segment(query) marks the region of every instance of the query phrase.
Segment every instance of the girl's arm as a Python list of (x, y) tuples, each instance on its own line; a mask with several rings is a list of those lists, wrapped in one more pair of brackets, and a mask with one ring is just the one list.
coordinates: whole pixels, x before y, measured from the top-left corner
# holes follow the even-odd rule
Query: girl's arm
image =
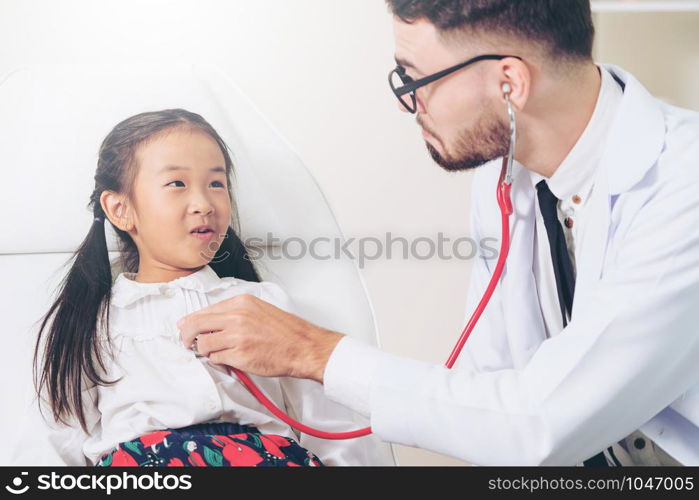
[[(14, 440), (14, 446), (10, 454), (10, 464), (15, 465), (40, 466), (88, 466), (92, 465), (83, 453), (83, 445), (89, 436), (82, 429), (76, 419), (69, 419), (69, 426), (58, 423), (54, 419), (44, 394), (40, 409), (38, 403), (38, 397), (36, 393), (27, 407), (24, 416)], [(82, 395), (87, 427), (91, 433), (99, 432), (100, 414), (97, 405), (97, 386), (83, 390)]]
[[(345, 432), (369, 426), (367, 420), (343, 406), (333, 402), (326, 397), (322, 385), (314, 381), (282, 377), (280, 380), (287, 412), (291, 417), (311, 427), (330, 432)], [(382, 443), (377, 437), (372, 435), (356, 439), (341, 441), (320, 439), (306, 434), (297, 432), (301, 446), (313, 452), (327, 465), (394, 465), (388, 446)], [(263, 294), (260, 298), (290, 313), (294, 313), (294, 307), (288, 295), (276, 284), (265, 282), (263, 286)]]

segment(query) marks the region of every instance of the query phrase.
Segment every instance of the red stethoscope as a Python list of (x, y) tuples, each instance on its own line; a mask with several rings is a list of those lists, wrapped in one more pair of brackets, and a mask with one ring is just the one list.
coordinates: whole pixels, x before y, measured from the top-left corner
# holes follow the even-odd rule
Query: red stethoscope
[[(465, 327), (457, 343), (446, 362), (446, 367), (451, 369), (457, 360), (466, 342), (489, 302), (502, 275), (509, 251), (510, 243), (510, 237), (509, 216), (513, 213), (513, 209), (510, 194), (512, 183), (513, 163), (517, 134), (515, 114), (509, 96), (511, 90), (509, 84), (504, 84), (502, 89), (506, 100), (510, 124), (511, 135), (508, 155), (504, 158), (500, 177), (498, 182), (496, 198), (501, 212), (502, 228), (501, 244), (499, 257), (488, 286), (482, 298)], [(293, 419), (281, 410), (270, 400), (262, 392), (245, 373), (233, 367), (229, 367), (230, 371), (236, 375), (242, 383), (254, 396), (265, 407), (274, 415), (294, 429), (312, 436), (329, 440), (343, 440), (363, 437), (372, 433), (371, 427), (345, 432), (325, 432), (307, 426)]]

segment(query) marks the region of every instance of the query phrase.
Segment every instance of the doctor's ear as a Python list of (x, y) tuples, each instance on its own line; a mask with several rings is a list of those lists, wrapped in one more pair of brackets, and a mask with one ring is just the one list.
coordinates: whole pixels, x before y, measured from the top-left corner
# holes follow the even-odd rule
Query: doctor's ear
[(515, 58), (507, 58), (500, 62), (498, 78), (499, 93), (503, 102), (509, 99), (513, 106), (517, 111), (521, 111), (525, 106), (529, 96), (531, 80), (531, 75), (527, 66), (521, 61)]
[(125, 196), (111, 191), (104, 191), (100, 197), (100, 203), (105, 214), (112, 224), (119, 229), (126, 232), (130, 231), (133, 227), (133, 223), (130, 216), (131, 211)]

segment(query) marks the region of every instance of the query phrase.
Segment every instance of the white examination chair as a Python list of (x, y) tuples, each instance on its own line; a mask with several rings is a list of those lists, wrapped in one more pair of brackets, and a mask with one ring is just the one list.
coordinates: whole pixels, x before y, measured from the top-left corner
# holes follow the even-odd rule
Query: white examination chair
[[(179, 67), (98, 65), (42, 66), (21, 67), (0, 77), (0, 295), (2, 347), (0, 351), (0, 428), (5, 429), (5, 443), (0, 449), (0, 465), (12, 465), (6, 456), (12, 445), (12, 431), (22, 419), (32, 394), (31, 357), (39, 320), (51, 304), (51, 298), (67, 267), (62, 267), (88, 232), (93, 219), (86, 207), (93, 189), (98, 147), (113, 126), (127, 117), (147, 111), (180, 107), (200, 114), (220, 133), (232, 151), (236, 171), (235, 190), (243, 239), (256, 237), (266, 241), (268, 233), (280, 238), (342, 237), (334, 217), (318, 186), (296, 154), (225, 74), (209, 66), (185, 65)], [(315, 323), (377, 344), (377, 335), (372, 309), (361, 277), (352, 261), (333, 259), (276, 260), (264, 257), (257, 265), (264, 279), (279, 283), (292, 296), (302, 316)], [(386, 463), (394, 463), (390, 446), (384, 443)], [(108, 238), (110, 252), (116, 252), (116, 239), (112, 233)], [(358, 415), (355, 429), (368, 423)]]

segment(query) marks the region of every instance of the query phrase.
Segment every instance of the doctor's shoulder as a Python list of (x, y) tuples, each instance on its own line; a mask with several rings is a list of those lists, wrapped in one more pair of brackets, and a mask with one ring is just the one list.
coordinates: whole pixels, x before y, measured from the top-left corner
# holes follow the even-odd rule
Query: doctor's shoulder
[(661, 103), (661, 107), (665, 120), (665, 144), (659, 160), (668, 171), (669, 175), (673, 176), (679, 174), (688, 175), (693, 179), (697, 179), (699, 175), (699, 112), (677, 107), (666, 103)]

